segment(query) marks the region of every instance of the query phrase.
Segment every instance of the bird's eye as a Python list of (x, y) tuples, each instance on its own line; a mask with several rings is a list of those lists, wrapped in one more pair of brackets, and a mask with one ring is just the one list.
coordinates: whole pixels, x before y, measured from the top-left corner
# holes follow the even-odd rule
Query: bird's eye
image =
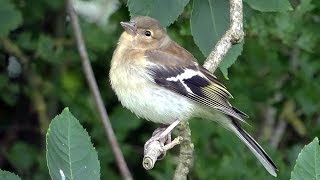
[(145, 36), (149, 36), (147, 37), (151, 36), (151, 32), (148, 30), (146, 32), (145, 30), (145, 34), (144, 32)]

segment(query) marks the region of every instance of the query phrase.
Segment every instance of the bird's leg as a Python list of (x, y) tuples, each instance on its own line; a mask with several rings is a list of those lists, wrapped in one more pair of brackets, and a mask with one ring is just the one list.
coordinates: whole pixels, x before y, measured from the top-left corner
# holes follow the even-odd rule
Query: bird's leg
[(164, 127), (160, 127), (156, 129), (153, 133), (151, 138), (148, 140), (146, 144), (148, 144), (149, 141), (159, 141), (163, 143), (168, 142), (166, 143), (170, 143), (171, 141), (171, 133), (174, 128), (180, 123), (180, 120), (177, 120), (175, 121), (171, 124), (168, 126), (164, 125)]
[(170, 134), (170, 141), (171, 139), (171, 133), (174, 128), (180, 123), (180, 120), (177, 120), (175, 121), (171, 124), (160, 134), (160, 138), (164, 138), (165, 137), (169, 134)]
[[(162, 127), (157, 128), (153, 133), (151, 138), (145, 143), (144, 149), (146, 150), (147, 148), (150, 144), (151, 143), (155, 141), (159, 141), (162, 147), (163, 146), (167, 144), (171, 143), (171, 133), (174, 128), (180, 123), (180, 120), (177, 120), (168, 126)], [(164, 157), (165, 155), (165, 151), (164, 153), (160, 159)]]

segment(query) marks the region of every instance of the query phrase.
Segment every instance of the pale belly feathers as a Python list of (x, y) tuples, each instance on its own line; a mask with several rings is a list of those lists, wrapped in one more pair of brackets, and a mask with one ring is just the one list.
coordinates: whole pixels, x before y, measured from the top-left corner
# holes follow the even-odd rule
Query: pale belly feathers
[[(143, 74), (143, 71), (140, 69), (134, 69), (133, 67), (124, 69), (124, 68), (111, 69), (110, 74), (111, 84), (116, 94), (122, 105), (130, 110), (138, 116), (157, 123), (170, 124), (176, 120), (188, 120), (192, 116), (194, 109), (194, 105), (187, 98), (183, 98), (179, 95), (171, 91), (159, 86), (155, 84), (149, 79), (147, 74)], [(117, 74), (117, 76), (113, 75)]]

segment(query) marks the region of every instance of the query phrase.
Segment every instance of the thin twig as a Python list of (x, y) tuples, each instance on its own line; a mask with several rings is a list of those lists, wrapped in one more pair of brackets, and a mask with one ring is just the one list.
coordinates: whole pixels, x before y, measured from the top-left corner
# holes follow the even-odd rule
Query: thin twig
[(153, 168), (155, 163), (157, 160), (157, 158), (165, 152), (171, 149), (175, 146), (182, 143), (180, 142), (183, 142), (183, 138), (180, 136), (178, 136), (178, 137), (168, 144), (164, 145), (159, 141), (152, 141), (148, 147), (146, 148), (150, 148), (145, 151), (148, 152), (144, 155), (143, 162), (143, 167), (147, 170), (149, 170)]
[(186, 180), (189, 172), (192, 167), (193, 163), (193, 156), (194, 146), (191, 139), (191, 131), (189, 127), (189, 123), (186, 121), (182, 121), (176, 129), (178, 135), (184, 138), (180, 146), (179, 161), (177, 166), (175, 172), (173, 179), (176, 180)]
[(167, 144), (162, 148), (166, 151), (173, 148), (175, 146), (179, 144), (181, 144), (181, 143), (183, 140), (184, 139), (180, 136), (178, 136), (178, 137), (174, 139), (171, 143)]
[(101, 95), (96, 82), (90, 62), (88, 56), (82, 35), (82, 34), (78, 20), (78, 18), (74, 11), (72, 4), (72, 0), (67, 0), (68, 12), (70, 16), (73, 29), (76, 39), (76, 41), (82, 64), (86, 79), (92, 94), (94, 96), (95, 102), (102, 120), (107, 136), (113, 152), (115, 156), (117, 164), (120, 170), (121, 174), (124, 179), (129, 180), (133, 179), (125, 161), (122, 153), (117, 141), (109, 119), (104, 105), (102, 100)]
[(206, 60), (203, 66), (207, 69), (212, 72), (214, 72), (219, 65), (223, 58), (234, 43), (235, 44), (241, 42), (244, 36), (243, 27), (243, 21), (242, 0), (230, 0), (230, 27), (223, 36), (218, 42), (215, 46), (213, 50), (209, 55)]
[(0, 41), (4, 48), (8, 53), (12, 54), (18, 58), (19, 62), (20, 62), (24, 65), (26, 65), (29, 61), (28, 57), (21, 51), (21, 49), (8, 38), (6, 37), (2, 37), (4, 38), (0, 38)]
[(273, 132), (272, 138), (270, 140), (270, 146), (275, 149), (277, 149), (281, 141), (287, 127), (287, 121), (281, 118), (278, 123)]
[(262, 108), (263, 123), (261, 127), (262, 127), (262, 131), (261, 129), (258, 138), (260, 140), (273, 139), (270, 137), (273, 137), (273, 128), (275, 124), (276, 120), (276, 114), (277, 114), (276, 110), (273, 106), (269, 105), (263, 105)]

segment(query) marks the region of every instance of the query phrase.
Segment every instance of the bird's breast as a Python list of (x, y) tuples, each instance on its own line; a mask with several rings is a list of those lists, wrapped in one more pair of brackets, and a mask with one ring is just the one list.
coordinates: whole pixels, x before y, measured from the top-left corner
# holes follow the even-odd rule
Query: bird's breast
[(110, 74), (111, 85), (121, 103), (124, 106), (133, 112), (138, 116), (157, 123), (169, 124), (173, 122), (177, 119), (185, 120), (189, 119), (192, 115), (193, 111), (193, 104), (187, 99), (169, 90), (154, 84), (150, 78), (151, 78), (142, 68), (133, 66), (134, 65), (127, 66), (123, 65), (123, 66), (116, 68), (111, 67)]

